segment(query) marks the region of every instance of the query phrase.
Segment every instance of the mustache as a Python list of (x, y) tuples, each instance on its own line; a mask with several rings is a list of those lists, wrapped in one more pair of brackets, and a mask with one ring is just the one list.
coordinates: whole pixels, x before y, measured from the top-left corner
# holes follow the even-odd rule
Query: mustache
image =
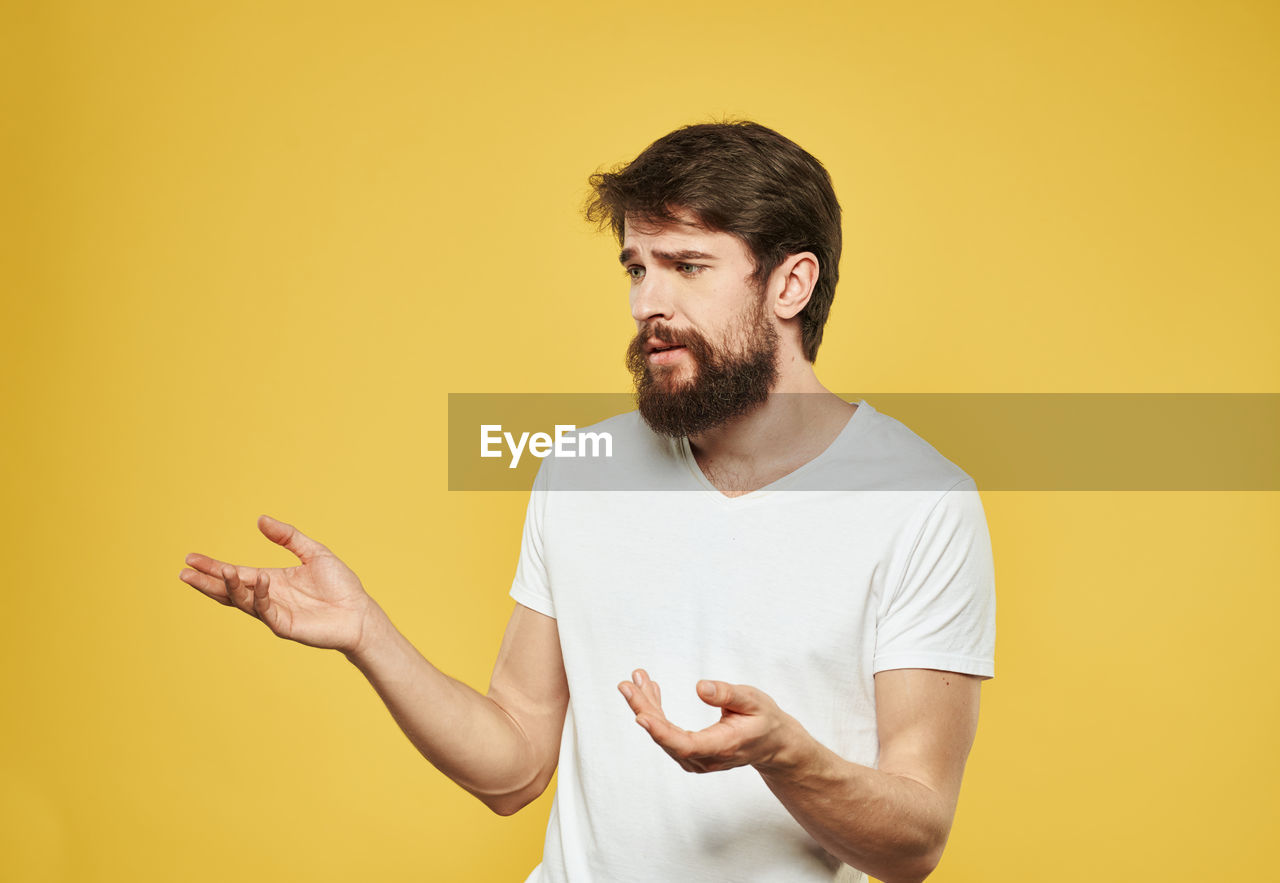
[(687, 341), (683, 340), (683, 333), (665, 323), (659, 322), (648, 322), (638, 331), (633, 340), (633, 345), (642, 346), (651, 339), (657, 339), (672, 345), (685, 345)]
[(652, 340), (658, 340), (667, 345), (687, 347), (694, 356), (707, 354), (710, 348), (706, 337), (694, 329), (678, 329), (666, 323), (660, 322), (648, 322), (637, 331), (628, 348), (628, 362), (637, 357), (643, 361), (645, 345)]
[(710, 355), (710, 347), (704, 336), (693, 330), (681, 331), (663, 322), (648, 322), (638, 330), (627, 348), (625, 359), (628, 370), (638, 382), (649, 376), (649, 367), (645, 350), (646, 344), (651, 340), (659, 340), (668, 345), (684, 346), (698, 363), (703, 363)]

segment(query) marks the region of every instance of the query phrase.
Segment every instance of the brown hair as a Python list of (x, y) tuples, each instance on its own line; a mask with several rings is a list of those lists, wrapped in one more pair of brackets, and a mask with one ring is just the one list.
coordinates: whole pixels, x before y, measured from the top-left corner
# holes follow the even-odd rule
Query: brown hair
[(586, 218), (603, 229), (611, 228), (621, 244), (627, 217), (670, 224), (681, 209), (691, 212), (704, 227), (738, 236), (751, 252), (756, 266), (752, 279), (761, 285), (788, 255), (811, 251), (819, 261), (819, 277), (809, 301), (800, 315), (804, 357), (814, 363), (835, 292), (841, 248), (840, 208), (826, 170), (817, 159), (781, 134), (749, 120), (685, 126), (652, 143), (632, 162), (589, 177), (592, 190), (585, 207)]

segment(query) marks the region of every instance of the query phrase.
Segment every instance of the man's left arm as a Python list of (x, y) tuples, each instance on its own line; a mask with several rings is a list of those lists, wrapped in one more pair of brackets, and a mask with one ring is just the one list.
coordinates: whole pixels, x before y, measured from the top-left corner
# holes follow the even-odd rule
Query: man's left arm
[(847, 761), (820, 743), (759, 688), (703, 680), (697, 686), (701, 700), (722, 710), (721, 721), (695, 733), (673, 726), (662, 713), (660, 689), (642, 670), (620, 686), (641, 727), (688, 772), (710, 772), (748, 765), (755, 767), (773, 793), (813, 838), (836, 858), (887, 883), (924, 880), (939, 862), (954, 817), (965, 763), (977, 729), (980, 677), (925, 669), (894, 669), (874, 675), (880, 752), (878, 769)]

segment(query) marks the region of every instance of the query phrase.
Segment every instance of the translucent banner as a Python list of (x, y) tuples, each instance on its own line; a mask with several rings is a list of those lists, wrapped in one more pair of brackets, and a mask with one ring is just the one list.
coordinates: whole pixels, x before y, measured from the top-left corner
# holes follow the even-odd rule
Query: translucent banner
[[(877, 413), (899, 421), (975, 479), (979, 490), (1148, 491), (1280, 491), (1280, 394), (865, 394), (842, 395), (850, 402), (866, 401)], [(548, 458), (567, 461), (562, 474), (577, 477), (563, 487), (575, 490), (653, 490), (647, 478), (628, 467), (636, 458), (627, 446), (655, 443), (642, 432), (617, 433), (596, 424), (635, 409), (630, 394), (449, 394), (448, 488), (457, 491), (528, 490), (541, 463)], [(849, 470), (849, 488), (813, 485), (812, 489), (876, 490), (876, 477)], [(849, 450), (856, 454), (857, 438), (851, 438)], [(811, 489), (801, 481), (791, 489)]]

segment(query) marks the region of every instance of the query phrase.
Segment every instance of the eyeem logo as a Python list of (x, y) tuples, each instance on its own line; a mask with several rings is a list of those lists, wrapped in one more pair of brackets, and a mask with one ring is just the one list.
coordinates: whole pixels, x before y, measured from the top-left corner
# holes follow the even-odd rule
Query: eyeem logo
[(515, 470), (524, 451), (540, 459), (550, 456), (557, 458), (598, 457), (612, 457), (612, 435), (607, 432), (588, 432), (578, 431), (575, 425), (555, 425), (554, 435), (543, 432), (522, 432), (518, 438), (512, 433), (503, 431), (501, 424), (485, 424), (480, 426), (480, 457), (485, 458), (496, 458), (504, 456), (504, 451), (494, 447), (504, 444), (510, 455), (509, 468)]

